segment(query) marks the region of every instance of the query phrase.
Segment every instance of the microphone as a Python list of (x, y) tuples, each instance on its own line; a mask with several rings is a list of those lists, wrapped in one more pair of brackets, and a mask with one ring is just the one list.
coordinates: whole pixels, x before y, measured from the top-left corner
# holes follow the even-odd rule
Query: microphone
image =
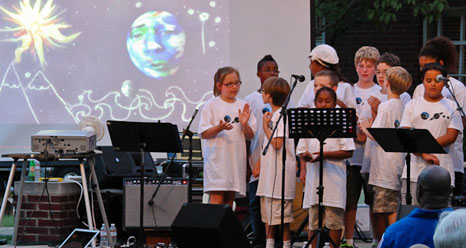
[(305, 76), (303, 75), (298, 75), (292, 74), (291, 77), (294, 78), (300, 82), (306, 81), (305, 80)]
[(439, 74), (438, 74), (435, 79), (440, 82), (441, 81), (446, 82), (450, 81), (448, 77), (444, 77), (443, 75)]
[(196, 116), (198, 112), (198, 109), (196, 108), (192, 116), (192, 118), (193, 120)]

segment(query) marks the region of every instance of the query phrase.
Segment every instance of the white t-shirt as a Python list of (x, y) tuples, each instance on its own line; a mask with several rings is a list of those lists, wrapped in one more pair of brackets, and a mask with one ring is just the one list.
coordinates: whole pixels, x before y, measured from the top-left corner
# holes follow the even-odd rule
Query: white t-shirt
[[(356, 108), (356, 104), (354, 96), (352, 91), (352, 87), (349, 83), (343, 82), (339, 82), (338, 85), (336, 92), (337, 96), (337, 98), (341, 100), (348, 108)], [(315, 107), (314, 80), (312, 80), (306, 87), (302, 96), (299, 101), (296, 107), (313, 108)]]
[[(347, 178), (346, 173), (346, 164), (344, 159), (324, 159), (323, 170), (323, 184), (324, 188), (323, 201), (323, 205), (345, 209), (346, 201), (346, 182)], [(319, 184), (319, 162), (312, 163), (306, 163), (306, 176), (305, 193), (303, 203), (303, 208), (309, 208), (314, 205), (318, 204), (317, 188)], [(355, 149), (354, 142), (352, 138), (330, 138), (325, 140), (324, 151), (350, 151)], [(297, 154), (301, 154), (307, 151), (311, 153), (320, 152), (320, 142), (314, 138), (312, 139), (300, 139), (297, 148)]]
[[(247, 102), (238, 98), (234, 103), (229, 103), (224, 101), (219, 97), (215, 97), (206, 102), (201, 112), (198, 132), (201, 134), (208, 129), (219, 124), (220, 120), (224, 121), (228, 121), (233, 124), (233, 129), (229, 130), (224, 130), (217, 134), (215, 138), (205, 139), (201, 139), (203, 158), (204, 156), (204, 192), (215, 191), (233, 191), (237, 192), (241, 195), (246, 195), (246, 149), (245, 136), (238, 119), (238, 109), (242, 109)], [(256, 120), (254, 115), (251, 115), (248, 122), (254, 133), (256, 129)]]
[[(271, 112), (272, 108), (269, 104), (264, 104), (261, 93), (255, 91), (244, 98), (249, 103), (252, 113), (256, 119), (256, 131), (253, 139), (251, 140), (250, 145), (249, 158), (248, 158), (251, 169), (252, 170), (254, 166), (261, 156), (263, 139), (264, 139), (264, 132), (262, 126), (262, 121), (264, 112)], [(251, 175), (251, 179), (250, 182), (258, 180), (258, 177), (256, 178)]]
[[(454, 168), (455, 172), (459, 172), (464, 173), (464, 169), (463, 138), (463, 133), (460, 133), (458, 136), (454, 146), (455, 154), (456, 159), (453, 159)], [(450, 82), (448, 83), (458, 102), (462, 108), (466, 108), (466, 88), (464, 84), (460, 81), (452, 77), (449, 76)], [(416, 88), (413, 94), (413, 98), (419, 97), (424, 95), (425, 89), (421, 82)], [(448, 99), (453, 100), (453, 98), (449, 90), (445, 86), (442, 90), (442, 95)]]
[[(380, 92), (381, 88), (379, 85), (375, 84), (370, 88), (365, 89), (361, 88), (356, 84), (352, 86), (353, 90), (353, 93), (355, 97), (357, 106), (356, 109), (359, 118), (358, 121), (368, 120), (371, 116), (371, 110), (370, 106), (367, 101), (370, 96), (374, 96), (380, 100), (382, 98), (382, 94)], [(355, 143), (356, 149), (353, 154), (353, 156), (349, 159), (350, 165), (356, 165), (363, 166), (364, 148), (365, 146), (362, 144)], [(368, 162), (362, 169), (361, 167), (361, 172), (369, 172), (369, 168), (370, 166)]]
[[(445, 134), (446, 134), (448, 128), (458, 129), (461, 133), (463, 129), (461, 118), (456, 110), (455, 103), (448, 99), (444, 98), (437, 102), (429, 102), (424, 99), (424, 97), (416, 97), (406, 105), (401, 122), (401, 127), (411, 127), (419, 129), (428, 129), (435, 139)], [(440, 166), (445, 168), (450, 172), (452, 185), (454, 185), (454, 174), (452, 158), (454, 155), (453, 144), (443, 147), (449, 154), (434, 154), (439, 158)], [(417, 182), (417, 178), (419, 174), (428, 164), (419, 156), (411, 156), (411, 168), (410, 181)], [(405, 166), (403, 170), (403, 178), (407, 178)]]
[[(377, 142), (367, 138), (374, 144), (372, 152), (369, 178), (369, 184), (397, 191), (401, 189), (401, 176), (404, 165), (404, 160), (405, 154), (401, 153), (385, 152)], [(400, 124), (404, 107), (404, 105), (401, 99), (391, 99), (383, 102), (379, 105), (377, 115), (371, 127), (374, 128), (396, 128), (400, 127)]]
[[(371, 162), (375, 147), (377, 145), (375, 141), (366, 138), (366, 142), (364, 148), (364, 152), (361, 170), (360, 172), (363, 173), (369, 173), (370, 171)], [(372, 114), (371, 109), (369, 105), (366, 105), (363, 109), (363, 113), (361, 113), (361, 119), (367, 119), (372, 118)], [(403, 108), (411, 99), (410, 95), (405, 92), (399, 96), (403, 104)], [(380, 93), (379, 95), (374, 97), (380, 98), (379, 99), (381, 103), (387, 101), (387, 94), (384, 94)], [(400, 121), (402, 117), (400, 117), (398, 121)]]
[[(411, 101), (411, 96), (406, 92), (405, 92), (400, 95), (400, 98), (403, 104), (403, 107), (407, 105), (406, 104), (410, 101)], [(379, 100), (382, 102), (388, 101), (387, 100), (387, 94), (380, 94), (382, 95), (382, 99)]]
[[(283, 164), (282, 159), (283, 147), (279, 150), (274, 149), (272, 145), (270, 145), (266, 154), (261, 156), (261, 166), (257, 191), (255, 195), (276, 199), (281, 199), (282, 191), (281, 189), (282, 185), (282, 168)], [(294, 139), (285, 138), (286, 143), (285, 145), (286, 151), (285, 174), (285, 200), (292, 200), (295, 198), (296, 174), (297, 169), (295, 156)], [(271, 121), (268, 128), (272, 131), (279, 118), (281, 109), (279, 109), (273, 113)], [(283, 137), (283, 133), (284, 129), (283, 120), (281, 120), (273, 137)], [(262, 148), (266, 146), (268, 142), (268, 138), (264, 135), (263, 145)], [(286, 128), (286, 133), (288, 136), (288, 128)]]

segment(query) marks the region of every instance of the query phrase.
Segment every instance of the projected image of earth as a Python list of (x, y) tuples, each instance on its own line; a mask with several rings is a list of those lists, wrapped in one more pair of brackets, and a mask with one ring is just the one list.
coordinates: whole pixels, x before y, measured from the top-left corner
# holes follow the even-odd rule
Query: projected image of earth
[(172, 75), (177, 71), (179, 60), (183, 54), (186, 38), (184, 30), (177, 21), (173, 14), (163, 11), (150, 11), (138, 17), (138, 18), (134, 21), (128, 34), (127, 43), (127, 48), (131, 59), (134, 65), (142, 72), (148, 76), (158, 79)]
[[(229, 3), (224, 1), (202, 0), (168, 0), (164, 1), (144, 0), (108, 0), (104, 1), (86, 0), (75, 1), (63, 0), (11, 0), (0, 2), (0, 104), (3, 110), (0, 125), (30, 124), (34, 125), (77, 124), (84, 116), (93, 115), (102, 120), (171, 122), (182, 127), (188, 123), (194, 111), (212, 97), (213, 75), (218, 68), (229, 64)], [(2, 145), (2, 137), (0, 132), (0, 148)]]

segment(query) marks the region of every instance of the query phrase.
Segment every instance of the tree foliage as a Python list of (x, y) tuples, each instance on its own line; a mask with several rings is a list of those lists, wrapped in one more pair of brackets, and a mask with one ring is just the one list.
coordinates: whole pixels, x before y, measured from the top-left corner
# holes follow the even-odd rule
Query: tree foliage
[[(316, 0), (316, 14), (320, 24), (317, 27), (317, 36), (325, 32), (328, 38), (329, 43), (333, 43), (336, 39), (350, 29), (355, 28), (362, 24), (371, 22), (382, 28), (397, 21), (397, 14), (403, 8), (408, 8), (412, 9), (413, 16), (426, 18), (429, 23), (439, 18), (442, 12), (449, 8), (447, 0), (329, 0)], [(320, 23), (323, 19), (324, 22)]]

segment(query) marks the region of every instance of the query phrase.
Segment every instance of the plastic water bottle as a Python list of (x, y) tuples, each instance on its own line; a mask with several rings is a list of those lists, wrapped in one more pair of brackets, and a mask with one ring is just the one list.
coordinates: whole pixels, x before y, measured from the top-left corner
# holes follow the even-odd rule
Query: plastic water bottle
[(322, 247), (325, 248), (330, 248), (330, 243), (329, 242), (325, 242), (324, 246)]
[(106, 231), (105, 224), (102, 224), (102, 226), (100, 230), (100, 246), (103, 247), (109, 247), (109, 243)]
[(112, 223), (110, 229), (111, 237), (114, 245), (116, 244), (117, 240), (117, 229), (114, 223)]
[(35, 182), (39, 182), (40, 180), (41, 174), (40, 163), (39, 161), (35, 161), (35, 167), (34, 171), (35, 175)]
[(35, 165), (34, 161), (31, 160), (29, 166), (29, 170), (28, 179), (29, 177), (28, 181), (34, 181), (35, 179)]

